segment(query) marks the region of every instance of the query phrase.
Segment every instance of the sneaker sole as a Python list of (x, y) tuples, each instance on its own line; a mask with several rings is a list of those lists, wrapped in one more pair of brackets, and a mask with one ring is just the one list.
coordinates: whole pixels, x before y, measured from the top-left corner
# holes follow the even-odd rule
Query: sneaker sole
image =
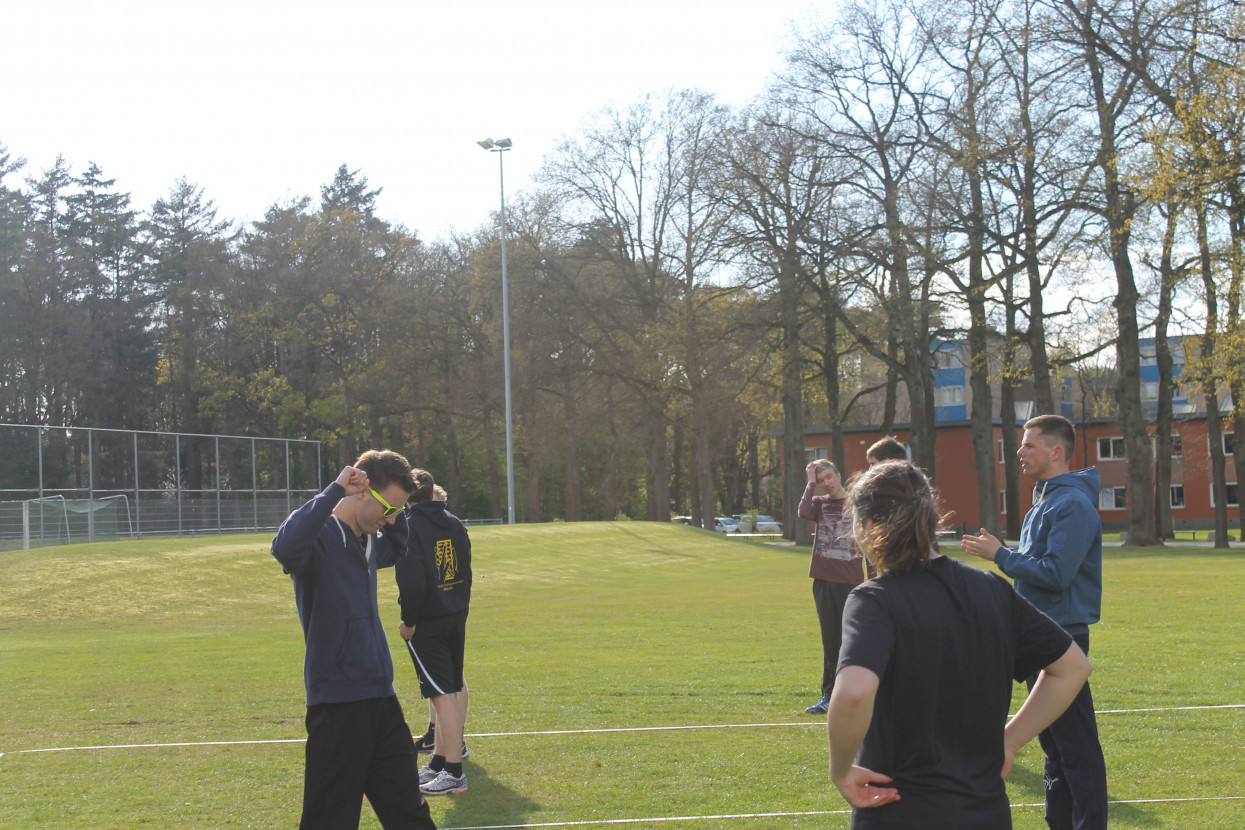
[(422, 785), (420, 789), (425, 796), (456, 795), (466, 793), (469, 787), (465, 786), (461, 788), (434, 790), (425, 789)]

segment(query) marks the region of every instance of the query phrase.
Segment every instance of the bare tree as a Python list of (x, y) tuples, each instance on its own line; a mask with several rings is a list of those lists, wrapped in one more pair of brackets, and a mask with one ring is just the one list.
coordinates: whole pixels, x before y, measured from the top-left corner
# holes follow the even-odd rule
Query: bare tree
[[(670, 91), (661, 96), (647, 95), (625, 110), (607, 109), (576, 139), (566, 139), (546, 163), (541, 177), (567, 205), (567, 215), (594, 256), (615, 268), (619, 287), (613, 308), (601, 310), (616, 317), (630, 316), (632, 324), (609, 326), (620, 348), (614, 349), (611, 371), (628, 383), (641, 401), (648, 430), (648, 518), (667, 521), (670, 510), (670, 461), (668, 437), (676, 394), (687, 395), (694, 419), (708, 419), (712, 380), (701, 360), (712, 339), (705, 331), (701, 305), (717, 295), (714, 269), (723, 254), (725, 216), (721, 201), (710, 197), (716, 186), (728, 112), (707, 94), (692, 90)], [(714, 512), (713, 468), (707, 430), (698, 428), (692, 442), (696, 474), (693, 516), (711, 528)]]
[[(827, 152), (852, 171), (846, 178), (867, 219), (842, 237), (828, 242), (839, 258), (858, 258), (865, 265), (857, 273), (874, 277), (876, 281), (859, 287), (887, 312), (888, 325), (882, 337), (874, 336), (857, 325), (851, 314), (844, 313), (839, 320), (868, 353), (889, 367), (903, 380), (909, 400), (913, 461), (934, 473), (932, 374), (930, 324), (932, 313), (930, 284), (935, 273), (926, 267), (913, 274), (912, 184), (927, 163), (922, 120), (928, 42), (912, 37), (914, 25), (902, 2), (846, 4), (834, 27), (805, 33), (793, 48), (781, 85), (794, 110), (817, 127), (813, 135), (827, 144)], [(887, 349), (888, 336), (894, 335), (897, 350)]]
[(776, 308), (776, 333), (780, 363), (780, 394), (783, 416), (783, 524), (785, 536), (800, 543), (809, 544), (810, 528), (795, 515), (806, 484), (804, 436), (805, 426), (804, 386), (806, 362), (801, 352), (813, 258), (808, 247), (825, 215), (832, 210), (832, 185), (825, 180), (828, 161), (820, 151), (821, 143), (810, 137), (810, 126), (792, 124), (784, 107), (771, 107), (744, 114), (734, 133), (730, 153), (734, 174), (724, 196), (736, 217), (734, 243), (755, 266), (753, 285), (767, 289)]

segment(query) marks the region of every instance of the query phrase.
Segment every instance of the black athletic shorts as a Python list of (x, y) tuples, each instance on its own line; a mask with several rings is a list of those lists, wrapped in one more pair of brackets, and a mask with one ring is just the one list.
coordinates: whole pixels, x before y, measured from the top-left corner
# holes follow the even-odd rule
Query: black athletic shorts
[(427, 699), (461, 691), (463, 687), (466, 613), (458, 615), (421, 620), (417, 623), (413, 637), (406, 643), (418, 675), (422, 697)]

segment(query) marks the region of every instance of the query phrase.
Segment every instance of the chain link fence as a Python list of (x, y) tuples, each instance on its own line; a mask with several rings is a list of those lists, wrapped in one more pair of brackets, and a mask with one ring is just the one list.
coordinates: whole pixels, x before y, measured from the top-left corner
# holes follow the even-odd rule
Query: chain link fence
[(292, 510), (320, 491), (320, 442), (309, 440), (0, 424), (0, 550), (151, 536), (274, 530)]

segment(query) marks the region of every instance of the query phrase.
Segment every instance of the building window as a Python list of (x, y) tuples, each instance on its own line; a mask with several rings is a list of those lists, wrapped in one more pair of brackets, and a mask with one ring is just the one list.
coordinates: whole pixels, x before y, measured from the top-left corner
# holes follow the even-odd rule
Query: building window
[(813, 447), (805, 449), (806, 464), (811, 463), (816, 460), (828, 458), (828, 447)]
[(1005, 456), (1004, 443), (1003, 439), (999, 438), (997, 441), (997, 464), (1004, 464), (1006, 460)]
[(959, 368), (963, 366), (960, 356), (960, 347), (949, 344), (945, 344), (935, 349), (932, 356), (934, 369), (944, 369)]
[[(1175, 458), (1180, 458), (1183, 454), (1183, 445), (1181, 433), (1174, 433), (1171, 435), (1170, 452), (1170, 457)], [(1157, 441), (1157, 435), (1151, 435), (1151, 449), (1157, 459), (1160, 451)]]
[(964, 405), (964, 386), (948, 386), (938, 388), (939, 405), (946, 406)]
[(1225, 456), (1230, 456), (1234, 455), (1234, 433), (1231, 431), (1224, 431), (1221, 435), (1223, 446), (1223, 451)]
[(1109, 437), (1097, 439), (1098, 449), (1098, 460), (1120, 460), (1126, 457), (1125, 440), (1121, 437)]
[[(1227, 498), (1227, 507), (1232, 508), (1239, 507), (1239, 488), (1237, 482), (1229, 482), (1226, 484)], [(1213, 483), (1210, 486), (1210, 505), (1213, 509), (1216, 506), (1214, 488)]]
[(1170, 486), (1170, 505), (1172, 509), (1179, 509), (1185, 507), (1185, 496), (1183, 484), (1174, 484)]
[(1122, 486), (1110, 486), (1104, 487), (1100, 490), (1100, 498), (1099, 508), (1103, 510), (1122, 510), (1127, 508), (1126, 491), (1126, 487)]
[(1000, 515), (1007, 516), (1007, 507), (1006, 490), (1001, 490), (999, 493)]
[(1141, 384), (1141, 399), (1147, 401), (1158, 400), (1158, 389), (1159, 385), (1157, 381), (1143, 381)]

